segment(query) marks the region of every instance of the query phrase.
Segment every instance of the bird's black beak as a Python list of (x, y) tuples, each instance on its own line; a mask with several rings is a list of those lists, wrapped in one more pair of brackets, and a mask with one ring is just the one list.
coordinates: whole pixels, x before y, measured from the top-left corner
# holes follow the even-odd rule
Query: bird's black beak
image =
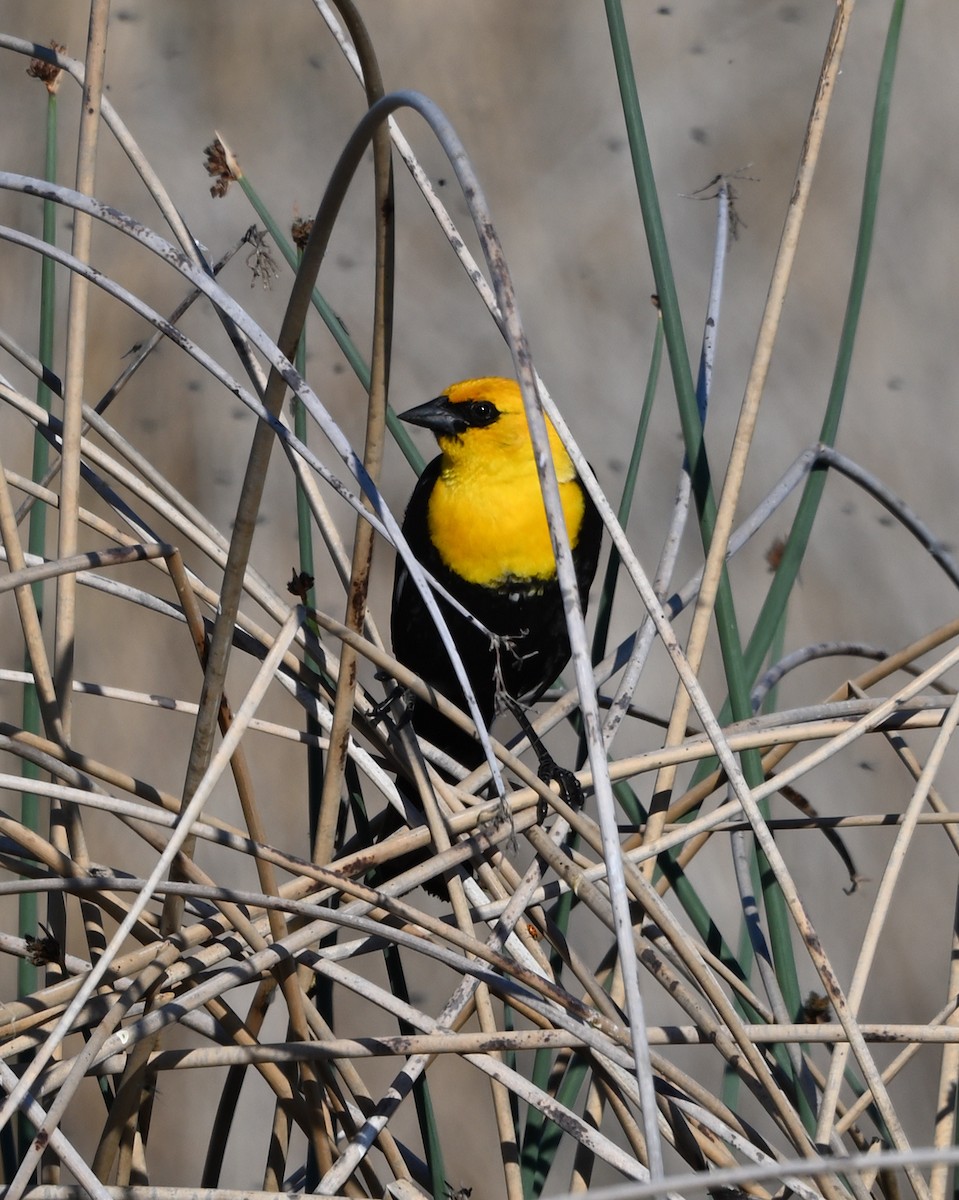
[(455, 437), (461, 435), (468, 427), (467, 421), (459, 414), (447, 396), (441, 396), (413, 408), (399, 415), (400, 419), (411, 424), (422, 426), (432, 431), (436, 437)]

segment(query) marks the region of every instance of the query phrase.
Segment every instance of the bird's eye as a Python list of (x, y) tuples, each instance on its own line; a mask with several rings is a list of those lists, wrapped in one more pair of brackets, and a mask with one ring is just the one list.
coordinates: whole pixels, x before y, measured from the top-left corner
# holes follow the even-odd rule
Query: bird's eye
[(470, 407), (470, 424), (475, 427), (483, 427), (491, 424), (499, 417), (499, 412), (495, 405), (488, 401), (473, 401)]

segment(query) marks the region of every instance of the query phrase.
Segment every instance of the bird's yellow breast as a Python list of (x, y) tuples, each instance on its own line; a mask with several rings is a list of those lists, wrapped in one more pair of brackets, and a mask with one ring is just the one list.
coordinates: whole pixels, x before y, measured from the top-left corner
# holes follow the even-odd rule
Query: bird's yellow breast
[[(517, 470), (515, 462), (488, 462), (447, 464), (438, 477), (429, 502), (429, 536), (447, 567), (469, 582), (490, 587), (513, 580), (549, 580), (556, 575), (556, 566), (539, 482), (531, 456), (522, 470)], [(581, 488), (575, 477), (560, 481), (559, 487), (569, 540), (575, 549), (582, 524), (585, 506)]]

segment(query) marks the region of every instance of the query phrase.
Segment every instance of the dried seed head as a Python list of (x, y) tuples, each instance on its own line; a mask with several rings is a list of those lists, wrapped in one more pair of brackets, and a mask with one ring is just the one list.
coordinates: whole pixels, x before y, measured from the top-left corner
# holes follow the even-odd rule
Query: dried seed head
[(306, 572), (298, 572), (294, 566), (292, 573), (292, 577), (287, 586), (287, 590), (293, 595), (299, 598), (303, 603), (307, 603), (307, 596), (315, 581), (313, 576)]
[(210, 189), (213, 198), (221, 198), (225, 196), (231, 183), (239, 179), (242, 173), (235, 157), (218, 136), (204, 150), (205, 160), (204, 165), (208, 174), (217, 180)]
[(768, 567), (771, 572), (775, 572), (778, 568), (782, 560), (786, 546), (785, 540), (781, 537), (777, 537), (766, 552), (766, 560)]
[[(27, 74), (42, 81), (50, 95), (55, 95), (59, 89), (62, 72), (62, 68), (43, 59), (33, 58), (27, 69)], [(65, 53), (65, 46), (51, 40), (50, 47), (57, 54)]]
[(42, 937), (35, 937), (29, 934), (24, 935), (27, 959), (34, 966), (39, 967), (62, 962), (62, 955), (59, 942), (46, 927), (41, 924)]
[(305, 248), (313, 227), (313, 218), (299, 218), (294, 220), (291, 226), (291, 235), (294, 243), (298, 250), (303, 251)]

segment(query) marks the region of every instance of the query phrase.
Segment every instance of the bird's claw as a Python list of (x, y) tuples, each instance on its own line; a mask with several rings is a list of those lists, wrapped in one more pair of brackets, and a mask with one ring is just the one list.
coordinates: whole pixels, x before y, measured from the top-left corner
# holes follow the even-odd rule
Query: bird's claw
[[(556, 782), (559, 787), (560, 797), (572, 808), (578, 810), (583, 806), (585, 798), (581, 784), (574, 772), (557, 764), (548, 753), (539, 757), (538, 777), (546, 784)], [(541, 799), (538, 804), (537, 815), (540, 825), (547, 814), (547, 803)]]
[(414, 693), (409, 689), (396, 684), (381, 701), (372, 706), (369, 715), (370, 724), (375, 726), (387, 716), (396, 701), (401, 699), (403, 703), (403, 710), (400, 719), (396, 723), (398, 729), (407, 723), (411, 716), (416, 697)]

